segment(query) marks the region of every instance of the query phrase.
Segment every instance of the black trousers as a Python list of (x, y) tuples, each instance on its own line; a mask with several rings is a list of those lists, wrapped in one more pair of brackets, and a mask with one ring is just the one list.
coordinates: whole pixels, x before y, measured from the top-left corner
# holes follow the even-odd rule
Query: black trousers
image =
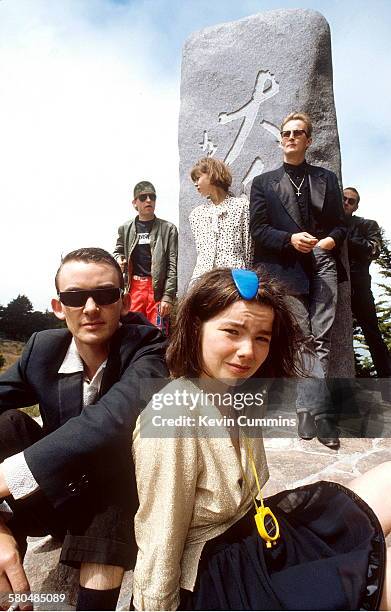
[[(18, 544), (21, 555), (25, 554), (27, 536), (41, 536), (50, 534), (63, 540), (63, 544), (60, 561), (74, 567), (79, 567), (81, 563), (96, 563), (120, 566), (130, 570), (134, 563), (135, 547), (133, 540), (133, 517), (129, 506), (124, 501), (123, 490), (115, 493), (116, 487), (104, 489), (90, 490), (72, 503), (61, 509), (55, 509), (40, 490), (23, 499), (15, 500), (11, 495), (5, 499), (12, 509), (13, 515), (8, 524)], [(0, 415), (0, 461), (23, 450), (43, 437), (43, 430), (34, 420), (21, 411), (11, 409)]]
[(352, 312), (357, 322), (361, 328), (369, 349), (378, 377), (391, 377), (391, 358), (386, 345), (379, 329), (374, 298), (371, 289), (371, 280), (364, 277), (359, 283), (352, 277), (351, 292), (351, 302)]

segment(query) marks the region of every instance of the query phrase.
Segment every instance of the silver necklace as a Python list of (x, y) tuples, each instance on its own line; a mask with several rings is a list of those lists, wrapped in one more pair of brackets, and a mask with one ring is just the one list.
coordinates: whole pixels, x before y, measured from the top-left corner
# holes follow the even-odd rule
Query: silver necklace
[(296, 190), (296, 195), (299, 197), (301, 194), (300, 189), (302, 186), (305, 178), (305, 174), (303, 177), (299, 185), (299, 186), (292, 180), (289, 174), (287, 174), (288, 177), (290, 181), (297, 191)]

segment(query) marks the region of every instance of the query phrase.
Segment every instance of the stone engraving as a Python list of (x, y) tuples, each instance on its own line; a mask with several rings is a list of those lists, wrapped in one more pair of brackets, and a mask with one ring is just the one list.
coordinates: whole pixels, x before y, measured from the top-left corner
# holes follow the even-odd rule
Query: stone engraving
[[(279, 89), (279, 84), (269, 70), (260, 70), (257, 75), (253, 92), (251, 99), (238, 110), (228, 113), (220, 113), (218, 119), (220, 124), (225, 124), (234, 120), (241, 118), (243, 119), (237, 135), (230, 150), (225, 158), (226, 163), (230, 165), (237, 159), (254, 125), (260, 107), (265, 101), (278, 93)], [(277, 126), (273, 126), (278, 130)], [(262, 120), (261, 125), (264, 125)]]
[[(327, 20), (319, 13), (309, 9), (282, 9), (262, 13), (232, 22), (210, 27), (192, 35), (184, 45), (181, 82), (181, 106), (179, 122), (180, 190), (179, 283), (181, 292), (186, 288), (195, 260), (195, 247), (188, 220), (190, 210), (202, 202), (189, 177), (189, 171), (202, 153), (223, 159), (231, 166), (233, 177), (232, 191), (237, 194), (244, 191), (249, 194), (252, 180), (256, 175), (279, 167), (283, 161), (279, 144), (279, 127), (283, 118), (290, 112), (300, 110), (308, 112), (314, 123), (313, 143), (308, 151), (307, 161), (333, 170), (341, 180), (340, 150), (334, 101), (330, 32)], [(348, 283), (340, 283), (336, 322), (333, 329), (332, 351), (330, 369), (333, 376), (350, 376), (353, 372), (353, 357), (350, 321), (351, 317)]]
[(204, 131), (203, 141), (199, 144), (202, 150), (206, 155), (207, 156), (213, 156), (217, 149), (217, 147), (209, 138), (207, 130), (204, 130)]
[[(221, 112), (218, 117), (218, 122), (222, 125), (229, 123), (238, 119), (242, 119), (238, 132), (229, 151), (223, 160), (231, 167), (240, 154), (253, 127), (257, 117), (261, 104), (271, 97), (277, 94), (279, 90), (279, 84), (269, 70), (260, 70), (257, 75), (253, 92), (250, 100), (234, 112)], [(249, 168), (242, 177), (241, 182), (244, 188), (253, 180), (253, 178), (262, 172), (264, 168), (264, 163), (260, 157), (256, 157), (252, 162)], [(204, 133), (203, 141), (199, 144), (203, 152), (208, 156), (212, 156), (216, 153), (218, 146), (209, 138), (207, 129)], [(275, 139), (277, 144), (280, 144), (280, 134), (278, 126), (262, 118), (260, 125), (270, 133)]]

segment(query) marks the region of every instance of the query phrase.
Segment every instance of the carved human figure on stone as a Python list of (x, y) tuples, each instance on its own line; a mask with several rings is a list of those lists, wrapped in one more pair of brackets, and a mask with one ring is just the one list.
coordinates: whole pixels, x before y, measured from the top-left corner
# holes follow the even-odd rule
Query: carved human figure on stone
[(206, 202), (201, 204), (191, 211), (189, 219), (196, 245), (197, 255), (197, 260), (192, 276), (192, 281), (205, 272), (217, 267), (226, 266), (237, 268), (245, 268), (252, 264), (253, 251), (252, 242), (249, 230), (249, 202), (247, 196), (235, 197), (229, 190), (232, 181), (232, 177), (229, 167), (223, 162), (215, 158), (209, 157), (200, 159), (192, 169), (190, 175), (200, 195), (206, 198)]
[[(231, 166), (239, 156), (252, 129), (259, 111), (260, 105), (279, 92), (279, 85), (274, 76), (268, 71), (260, 70), (257, 76), (252, 96), (249, 102), (235, 111), (229, 113), (225, 112), (219, 114), (219, 123), (223, 125), (237, 119), (243, 119), (237, 135), (224, 161)], [(264, 164), (261, 158), (257, 157), (252, 162), (246, 174), (242, 179), (242, 183), (245, 185), (263, 170)], [(279, 128), (267, 120), (262, 119), (260, 125), (272, 134), (279, 144)]]
[[(229, 113), (220, 113), (219, 118), (219, 123), (224, 124), (243, 117), (243, 120), (234, 142), (229, 152), (224, 161), (231, 165), (238, 157), (253, 127), (261, 104), (279, 92), (279, 85), (272, 74), (268, 71), (261, 70), (258, 74), (256, 80), (252, 96), (249, 102), (237, 110)], [(275, 128), (278, 134), (278, 129), (276, 125)]]

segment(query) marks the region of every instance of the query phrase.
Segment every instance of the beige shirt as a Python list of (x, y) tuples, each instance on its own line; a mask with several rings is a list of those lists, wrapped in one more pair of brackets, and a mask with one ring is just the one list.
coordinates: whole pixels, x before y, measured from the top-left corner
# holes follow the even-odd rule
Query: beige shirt
[[(189, 427), (186, 436), (180, 426), (176, 430), (177, 436), (168, 438), (156, 432), (156, 426), (147, 431), (157, 413), (151, 402), (142, 414), (142, 426), (139, 418), (133, 435), (133, 449), (140, 506), (135, 519), (135, 531), (137, 544), (139, 549), (134, 573), (133, 592), (135, 610), (175, 610), (179, 603), (179, 588), (193, 590), (196, 580), (199, 561), (205, 543), (223, 533), (247, 513), (253, 502), (248, 488), (243, 479), (239, 458), (226, 428), (221, 426), (218, 433), (223, 437), (206, 437), (204, 428), (201, 436), (199, 427)], [(262, 438), (251, 440), (261, 486), (268, 480), (268, 471)], [(199, 415), (221, 419), (221, 412), (212, 404), (203, 405), (199, 404), (189, 412), (197, 424)], [(185, 391), (196, 394), (201, 390), (188, 380), (181, 379), (170, 382), (162, 392)], [(243, 437), (240, 441), (241, 462), (253, 492), (256, 496), (255, 479), (249, 467)], [(144, 437), (153, 431), (158, 437)], [(168, 411), (162, 410), (159, 415), (164, 415)]]

